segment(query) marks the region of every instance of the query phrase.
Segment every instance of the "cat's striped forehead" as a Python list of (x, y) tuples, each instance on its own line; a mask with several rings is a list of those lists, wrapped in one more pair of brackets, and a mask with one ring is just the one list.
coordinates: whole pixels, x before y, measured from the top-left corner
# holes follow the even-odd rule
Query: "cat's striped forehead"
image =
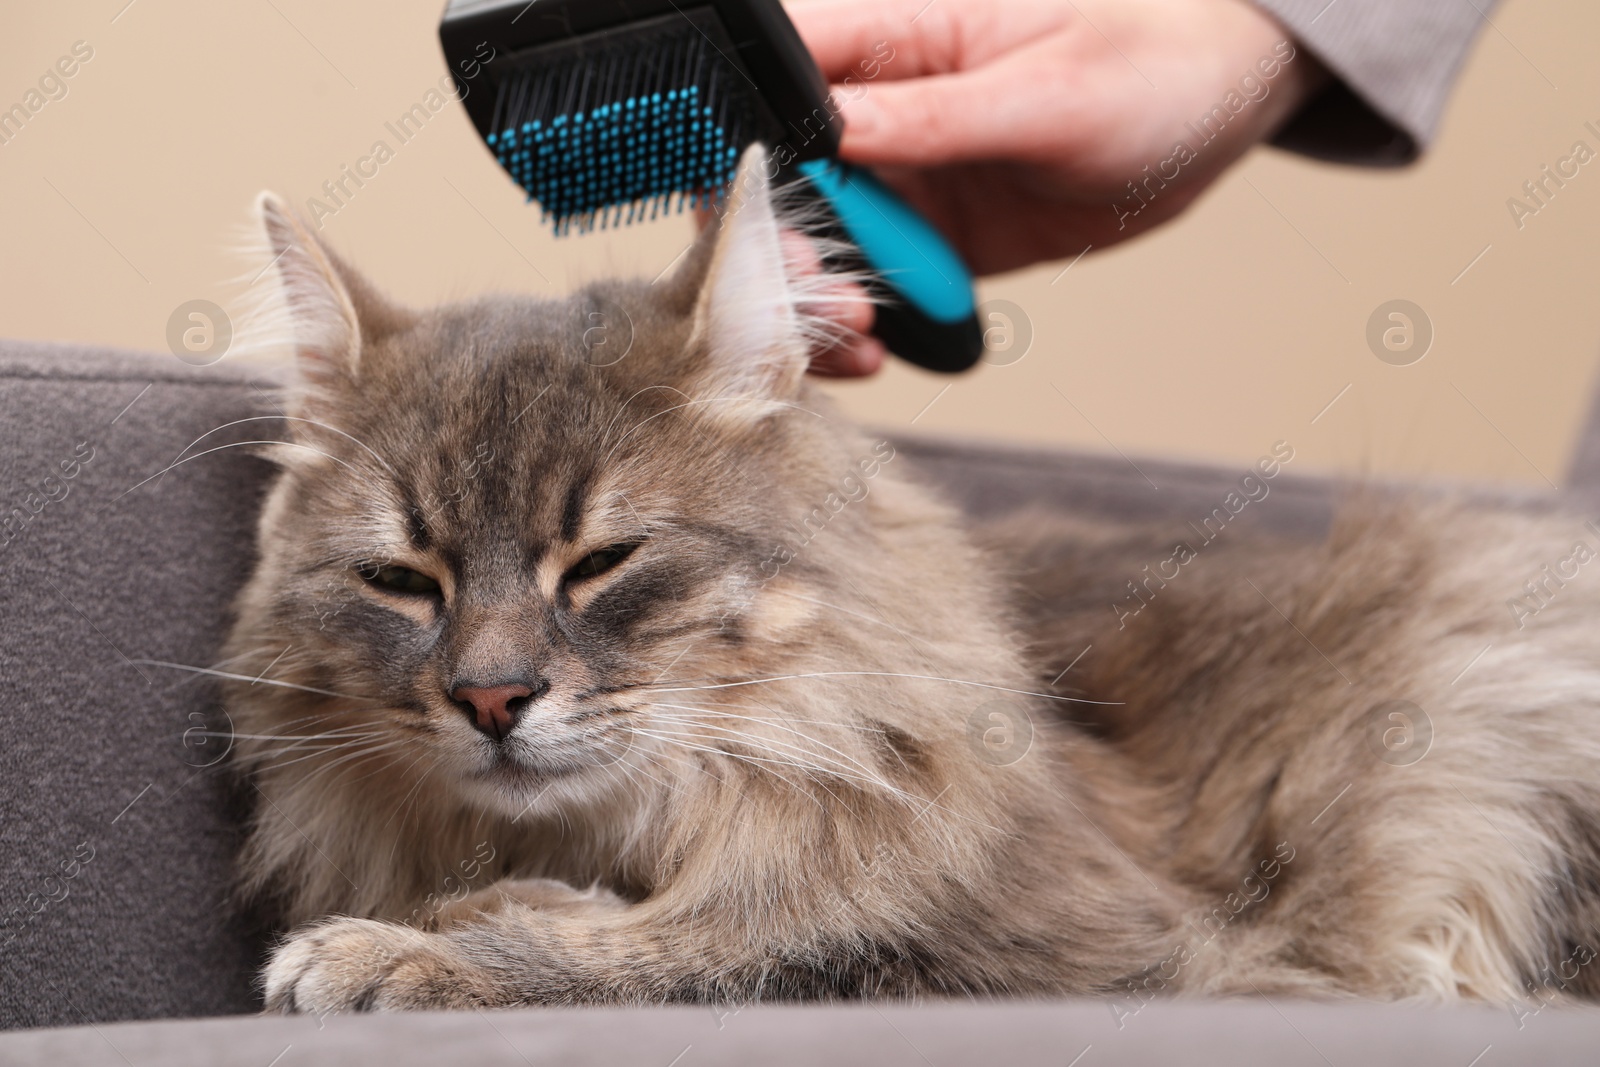
[[(608, 367), (588, 366), (550, 323), (519, 322), (510, 327), (464, 316), (374, 355), (369, 388), (345, 412), (353, 433), (385, 458), (390, 471), (353, 488), (365, 514), (358, 521), (382, 530), (383, 541), (431, 556), (458, 573), (509, 568), (530, 574), (549, 556), (570, 562), (573, 552), (648, 537), (664, 517), (687, 514), (709, 519), (711, 501), (727, 502), (737, 458), (714, 441), (714, 428), (698, 426), (680, 390)], [(329, 469), (327, 478), (343, 480), (343, 469)]]

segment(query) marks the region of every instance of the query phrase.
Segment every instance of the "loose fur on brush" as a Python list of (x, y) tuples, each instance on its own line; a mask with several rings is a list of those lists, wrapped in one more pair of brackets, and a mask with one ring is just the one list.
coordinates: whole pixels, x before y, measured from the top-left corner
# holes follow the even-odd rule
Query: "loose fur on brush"
[[(892, 447), (849, 426), (802, 377), (828, 280), (792, 254), (752, 154), (726, 214), (669, 280), (594, 285), (563, 302), (497, 297), (415, 313), (389, 304), (270, 196), (260, 204), (301, 367), (251, 580), (240, 595), (223, 671), (238, 760), (257, 802), (243, 859), (243, 889), (293, 927), (265, 970), (267, 1008), (284, 1011), (971, 994), (1103, 994), (1125, 1015), (1156, 995), (1178, 991), (1434, 998), (1591, 995), (1600, 900), (1600, 655), (1590, 630), (1600, 586), (1574, 580), (1529, 619), (1508, 619), (1504, 599), (1544, 563), (1571, 555), (1577, 522), (1446, 509), (1356, 508), (1321, 547), (1254, 543), (1232, 530), (1131, 619), (1115, 614), (1127, 580), (1173, 547), (1155, 535), (1028, 517), (974, 531), (904, 471)], [(515, 682), (527, 691), (510, 732), (494, 735), (460, 693)], [(1423, 708), (1432, 736), (1423, 758), (1389, 759), (1393, 711), (1397, 700)]]

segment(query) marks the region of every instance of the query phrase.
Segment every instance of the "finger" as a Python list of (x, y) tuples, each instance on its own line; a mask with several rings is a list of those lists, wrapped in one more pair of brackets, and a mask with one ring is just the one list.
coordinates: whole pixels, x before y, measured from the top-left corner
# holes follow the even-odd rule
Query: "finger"
[[(858, 163), (928, 167), (999, 158), (1020, 159), (1031, 145), (1048, 144), (1048, 130), (1038, 129), (1041, 115), (1019, 111), (1014, 85), (1005, 85), (1005, 74), (981, 67), (973, 71), (875, 85), (852, 96), (838, 94), (844, 126), (840, 155)], [(1058, 129), (1055, 133), (1057, 143), (1062, 135)]]
[(928, 6), (927, 0), (806, 0), (788, 5), (787, 10), (808, 49), (831, 83), (853, 76), (865, 80), (907, 78), (956, 70), (962, 52), (947, 19), (919, 18)]
[(810, 372), (822, 377), (848, 378), (869, 376), (878, 372), (885, 361), (887, 353), (882, 343), (875, 338), (857, 337), (852, 343), (835, 346), (814, 358), (809, 368)]
[[(846, 279), (824, 278), (820, 286), (805, 292), (802, 307), (805, 314), (824, 320), (834, 331), (844, 334), (864, 334), (871, 328), (874, 316), (872, 305), (866, 291), (862, 286)], [(826, 268), (815, 244), (801, 232), (786, 228), (780, 231), (780, 244), (787, 274), (798, 282), (825, 274)]]
[(998, 17), (986, 6), (942, 0), (792, 0), (787, 10), (813, 57), (831, 82), (842, 82), (848, 77), (866, 81), (907, 79), (971, 69), (1080, 20), (1073, 6), (1050, 3), (1012, 4)]
[[(813, 358), (812, 370), (835, 376), (856, 376), (874, 372), (882, 361), (881, 353), (874, 356), (864, 337), (872, 327), (876, 313), (866, 290), (851, 280), (824, 280), (822, 289), (806, 294), (801, 305), (802, 314), (823, 321), (822, 332), (831, 339)], [(789, 276), (797, 280), (811, 278), (824, 273), (826, 268), (813, 242), (800, 232), (786, 228), (780, 232), (780, 244)]]
[(804, 312), (826, 321), (839, 334), (845, 336), (866, 334), (871, 330), (875, 317), (874, 307), (863, 288), (857, 285), (851, 284), (836, 287), (815, 296), (804, 304)]

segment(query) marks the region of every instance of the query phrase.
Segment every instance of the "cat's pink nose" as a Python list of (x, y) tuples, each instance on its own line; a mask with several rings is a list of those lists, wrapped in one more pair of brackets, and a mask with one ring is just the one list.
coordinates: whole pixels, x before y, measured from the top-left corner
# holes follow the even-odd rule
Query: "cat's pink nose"
[(460, 706), (478, 730), (494, 741), (504, 740), (514, 728), (521, 713), (533, 699), (548, 689), (548, 683), (541, 682), (537, 690), (532, 686), (518, 682), (488, 686), (462, 685), (451, 690), (450, 697)]

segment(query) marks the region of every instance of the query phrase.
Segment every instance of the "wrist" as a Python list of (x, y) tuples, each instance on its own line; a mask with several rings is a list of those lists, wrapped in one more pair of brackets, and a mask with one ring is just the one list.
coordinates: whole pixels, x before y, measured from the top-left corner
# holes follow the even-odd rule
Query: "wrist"
[(1273, 91), (1279, 96), (1273, 128), (1281, 125), (1326, 88), (1332, 77), (1328, 69), (1310, 50), (1306, 49), (1288, 28), (1271, 13), (1252, 3), (1245, 2), (1240, 5), (1248, 9), (1251, 20), (1257, 23), (1257, 36), (1262, 46), (1282, 58), (1280, 72), (1274, 80)]

